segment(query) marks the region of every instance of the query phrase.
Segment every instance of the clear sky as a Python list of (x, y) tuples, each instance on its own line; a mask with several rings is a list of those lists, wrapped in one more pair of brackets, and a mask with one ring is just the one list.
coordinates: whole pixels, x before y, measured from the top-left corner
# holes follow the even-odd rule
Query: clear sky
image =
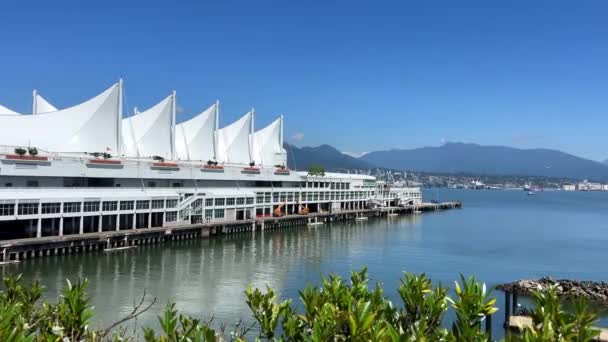
[(127, 107), (147, 108), (176, 89), (179, 106), (178, 122), (190, 117), (219, 99), (222, 103), (222, 123), (228, 123), (255, 106), (259, 128), (283, 112), (286, 116), (286, 139), (297, 145), (330, 144), (345, 152), (438, 145), (447, 140), (528, 148), (537, 147), (555, 148), (600, 161), (608, 156), (608, 0), (575, 1), (331, 1), (71, 1), (55, 0), (51, 1), (3, 1), (0, 6), (0, 104), (24, 112), (30, 111), (33, 87), (59, 107), (72, 105), (92, 96), (123, 76)]

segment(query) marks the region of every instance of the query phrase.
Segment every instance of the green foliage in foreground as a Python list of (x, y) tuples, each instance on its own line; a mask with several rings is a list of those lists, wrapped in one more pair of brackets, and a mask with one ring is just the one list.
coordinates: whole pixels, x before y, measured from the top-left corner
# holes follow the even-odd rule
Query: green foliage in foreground
[[(178, 312), (174, 304), (169, 303), (158, 318), (159, 327), (144, 327), (130, 335), (120, 326), (151, 308), (155, 301), (144, 305), (145, 294), (130, 314), (105, 329), (94, 329), (90, 327), (94, 311), (86, 289), (88, 284), (86, 280), (73, 284), (68, 282), (56, 304), (40, 303), (42, 288), (36, 281), (28, 287), (23, 285), (20, 276), (4, 278), (4, 290), (0, 292), (0, 341), (14, 342), (39, 341), (51, 342), (84, 341), (128, 341), (167, 342), (190, 341), (244, 341), (246, 336), (260, 336), (254, 339), (289, 341), (489, 341), (482, 324), (486, 318), (496, 312), (495, 299), (490, 297), (485, 285), (474, 278), (461, 277), (460, 282), (455, 282), (455, 298), (449, 298), (447, 288), (440, 286), (433, 287), (431, 280), (424, 275), (405, 273), (397, 290), (400, 298), (400, 305), (395, 305), (386, 298), (379, 283), (370, 288), (367, 271), (364, 267), (361, 271), (352, 273), (349, 282), (334, 274), (323, 279), (320, 287), (308, 286), (299, 292), (303, 312), (297, 312), (290, 300), (279, 301), (277, 294), (270, 287), (264, 291), (250, 287), (245, 292), (248, 305), (257, 324), (255, 331), (238, 323), (227, 336), (223, 325), (217, 330), (211, 327), (211, 322), (204, 322)], [(532, 314), (534, 325), (507, 337), (507, 341), (591, 341), (599, 332), (593, 326), (597, 318), (584, 303), (576, 303), (572, 312), (565, 311), (561, 304), (555, 286), (534, 292), (535, 309)], [(454, 321), (449, 329), (441, 325), (445, 315), (451, 308), (454, 312)]]

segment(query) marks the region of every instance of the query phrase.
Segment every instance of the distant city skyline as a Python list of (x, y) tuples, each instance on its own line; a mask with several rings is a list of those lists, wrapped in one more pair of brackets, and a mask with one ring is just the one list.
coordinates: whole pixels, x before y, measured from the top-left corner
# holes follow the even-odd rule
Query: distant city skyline
[(233, 121), (255, 106), (257, 127), (263, 127), (281, 114), (286, 114), (285, 141), (301, 146), (327, 144), (354, 155), (376, 150), (437, 146), (449, 141), (528, 148), (551, 148), (598, 161), (608, 158), (608, 43), (608, 4), (604, 1), (571, 2), (551, 1), (494, 3), (485, 1), (447, 2), (436, 8), (423, 3), (346, 1), (293, 3), (273, 2), (211, 2), (109, 1), (94, 3), (59, 0), (5, 3), (0, 11), (0, 37), (4, 53), (0, 55), (0, 104), (20, 112), (31, 112), (31, 92), (34, 88), (57, 107), (71, 106), (98, 93), (121, 77), (125, 78), (126, 112), (137, 106), (140, 110), (151, 106), (176, 89), (180, 122), (209, 107), (217, 99), (221, 100), (222, 126)]

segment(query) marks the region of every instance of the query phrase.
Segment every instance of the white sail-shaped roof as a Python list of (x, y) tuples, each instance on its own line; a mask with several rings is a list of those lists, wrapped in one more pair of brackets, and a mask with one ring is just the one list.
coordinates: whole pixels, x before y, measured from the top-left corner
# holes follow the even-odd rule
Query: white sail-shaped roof
[(254, 133), (254, 161), (258, 164), (263, 166), (284, 165), (285, 163), (285, 152), (283, 148), (282, 134), (283, 124), (283, 117), (281, 116), (266, 127)]
[(251, 154), (251, 137), (253, 122), (253, 112), (249, 112), (237, 121), (217, 131), (217, 140), (218, 144), (217, 155), (217, 161), (223, 163), (248, 164), (252, 161)]
[(130, 157), (145, 157), (160, 156), (166, 159), (173, 159), (174, 143), (175, 102), (175, 94), (172, 94), (154, 106), (147, 110), (130, 117), (122, 120), (123, 155)]
[(95, 97), (81, 104), (48, 114), (32, 115), (0, 115), (0, 145), (25, 147), (30, 146), (53, 152), (96, 152), (117, 151), (120, 143), (119, 126), (121, 113), (120, 109), (121, 83), (119, 82)]
[(33, 97), (33, 106), (32, 113), (35, 114), (54, 112), (58, 110), (58, 109), (51, 104), (45, 99), (41, 96), (35, 91), (34, 90)]
[(216, 103), (201, 113), (189, 120), (176, 125), (176, 138), (175, 142), (176, 148), (176, 158), (183, 160), (214, 160), (216, 155), (215, 150), (215, 138), (214, 133), (216, 128), (218, 105)]
[(20, 115), (20, 113), (14, 111), (4, 106), (0, 105), (0, 115), (6, 114), (13, 115)]

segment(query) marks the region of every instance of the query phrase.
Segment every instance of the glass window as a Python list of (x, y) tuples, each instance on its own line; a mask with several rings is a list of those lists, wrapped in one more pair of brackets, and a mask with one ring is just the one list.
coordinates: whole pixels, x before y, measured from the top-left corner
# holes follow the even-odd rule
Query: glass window
[(273, 193), (273, 202), (279, 202), (279, 193)]
[(256, 203), (263, 203), (264, 201), (264, 195), (262, 193), (258, 193), (256, 196)]
[(267, 203), (271, 203), (271, 194), (269, 193), (265, 193), (265, 201), (263, 202)]
[(224, 209), (215, 209), (215, 216), (216, 220), (218, 218), (224, 218)]
[(239, 205), (244, 205), (245, 203), (245, 198), (237, 198), (236, 204)]
[(246, 198), (246, 204), (249, 205), (253, 204), (254, 203), (254, 199), (253, 197), (250, 197)]
[(235, 205), (235, 198), (229, 198), (228, 197), (227, 202), (226, 204), (230, 206), (231, 206)]
[(41, 211), (42, 209), (42, 214), (49, 214), (60, 213), (61, 207), (61, 203), (43, 203), (42, 206)]
[(84, 202), (84, 212), (98, 212), (100, 208), (100, 203), (98, 202)]
[(31, 215), (38, 214), (38, 210), (39, 204), (37, 203), (19, 203), (18, 208), (18, 215)]
[(26, 182), (26, 186), (29, 187), (37, 187), (39, 186), (39, 182), (36, 180), (27, 180)]
[(120, 204), (120, 210), (133, 210), (134, 208), (134, 201), (121, 201)]
[(205, 209), (205, 219), (212, 219), (213, 217), (213, 209)]
[(178, 205), (178, 200), (176, 199), (167, 199), (166, 202), (166, 207), (169, 208), (176, 208)]
[(157, 184), (155, 183), (157, 182), (151, 181), (148, 182), (148, 187), (156, 187)]
[(173, 222), (177, 221), (177, 212), (175, 211), (170, 211), (172, 212), (167, 212), (165, 216), (165, 221), (168, 222)]
[(14, 215), (14, 209), (15, 205), (13, 204), (0, 204), (0, 216), (10, 216)]
[(118, 202), (116, 201), (104, 201), (102, 207), (103, 211), (116, 211), (118, 206)]
[(63, 208), (64, 213), (73, 213), (80, 212), (81, 210), (81, 203), (79, 202), (67, 202), (63, 204), (64, 208), (64, 210)]
[(215, 205), (218, 206), (224, 206), (225, 204), (225, 199), (223, 198), (216, 198), (215, 201)]
[(213, 206), (213, 200), (212, 198), (209, 198), (205, 199), (205, 205), (206, 207), (210, 207)]
[(149, 209), (150, 207), (150, 201), (146, 200), (141, 200), (136, 202), (136, 208), (139, 210)]
[(152, 209), (163, 209), (164, 207), (164, 200), (160, 199), (162, 200), (152, 200)]

